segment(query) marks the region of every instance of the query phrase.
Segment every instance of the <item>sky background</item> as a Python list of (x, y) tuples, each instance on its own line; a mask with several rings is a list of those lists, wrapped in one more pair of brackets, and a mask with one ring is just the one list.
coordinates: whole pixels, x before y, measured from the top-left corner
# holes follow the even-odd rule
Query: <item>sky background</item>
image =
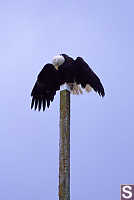
[(94, 92), (80, 96), (71, 96), (71, 199), (83, 200), (96, 200), (100, 199), (107, 200), (119, 200), (120, 192), (120, 184), (134, 184), (134, 122), (133, 118), (134, 114), (134, 94), (133, 90), (134, 56), (134, 11), (133, 13), (134, 3), (132, 0), (125, 1), (119, 0), (93, 0), (65, 1), (27, 0), (19, 1), (15, 0), (9, 1), (0, 1), (0, 72), (1, 76), (0, 81), (1, 102), (0, 133), (0, 200), (46, 200), (58, 199), (58, 173), (59, 139), (59, 91), (51, 105), (50, 109), (40, 113), (30, 110), (30, 105), (31, 101), (30, 94), (39, 72), (46, 63), (51, 62), (52, 57), (60, 53), (65, 53), (73, 57), (82, 56), (97, 74), (100, 78), (105, 88), (106, 95), (104, 99), (101, 98)]

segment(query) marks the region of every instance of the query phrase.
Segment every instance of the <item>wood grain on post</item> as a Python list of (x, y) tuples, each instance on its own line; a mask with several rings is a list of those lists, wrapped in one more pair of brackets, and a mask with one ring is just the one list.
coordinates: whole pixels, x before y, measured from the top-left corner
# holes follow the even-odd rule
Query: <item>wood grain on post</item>
[(60, 135), (59, 152), (59, 200), (70, 200), (70, 93), (68, 90), (64, 90), (60, 92)]

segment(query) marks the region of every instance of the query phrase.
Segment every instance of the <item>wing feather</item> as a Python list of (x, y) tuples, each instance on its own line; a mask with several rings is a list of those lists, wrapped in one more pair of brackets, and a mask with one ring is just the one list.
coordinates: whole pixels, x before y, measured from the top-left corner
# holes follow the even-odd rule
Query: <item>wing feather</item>
[(46, 103), (47, 103), (47, 107), (51, 106), (50, 105), (50, 101), (52, 102), (56, 93), (56, 91), (60, 89), (59, 77), (58, 72), (54, 67), (52, 64), (46, 64), (39, 74), (37, 78), (37, 80), (32, 90), (31, 95), (32, 96), (31, 109), (34, 108), (36, 111), (37, 107), (39, 112), (40, 111), (42, 107), (44, 112), (46, 107)]
[(101, 96), (103, 97), (105, 96), (105, 92), (102, 84), (99, 78), (98, 77), (89, 66), (81, 57), (77, 57), (75, 61), (76, 78), (76, 82), (79, 84), (81, 84), (84, 89), (86, 86), (86, 84), (89, 84), (95, 91), (96, 92)]
[(43, 98), (43, 112), (45, 110), (46, 104), (46, 100), (47, 99)]

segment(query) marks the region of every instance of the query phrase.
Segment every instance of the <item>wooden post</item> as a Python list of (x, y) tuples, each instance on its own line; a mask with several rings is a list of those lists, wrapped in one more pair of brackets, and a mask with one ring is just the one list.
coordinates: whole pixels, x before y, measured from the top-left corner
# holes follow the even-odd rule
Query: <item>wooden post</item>
[(59, 152), (59, 200), (70, 200), (70, 93), (68, 90), (64, 90), (60, 92), (60, 135)]

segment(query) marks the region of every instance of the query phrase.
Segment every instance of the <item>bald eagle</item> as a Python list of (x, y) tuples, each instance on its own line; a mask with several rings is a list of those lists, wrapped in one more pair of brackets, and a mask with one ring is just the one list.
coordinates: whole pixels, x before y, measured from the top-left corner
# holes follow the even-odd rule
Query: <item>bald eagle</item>
[(105, 94), (103, 86), (98, 77), (84, 60), (83, 58), (79, 57), (77, 57), (74, 61), (74, 59), (65, 54), (59, 54), (61, 55), (54, 56), (52, 60), (52, 64), (46, 64), (38, 75), (37, 80), (32, 90), (31, 95), (32, 96), (31, 109), (34, 108), (36, 111), (37, 107), (39, 111), (40, 111), (42, 107), (44, 112), (45, 109), (47, 104), (48, 109), (50, 105), (50, 104), (54, 99), (55, 94), (56, 96), (56, 91), (60, 90), (60, 86), (66, 84), (71, 93), (76, 95), (84, 93), (82, 92), (84, 88), (86, 92), (90, 92), (92, 89), (96, 92), (103, 98)]

